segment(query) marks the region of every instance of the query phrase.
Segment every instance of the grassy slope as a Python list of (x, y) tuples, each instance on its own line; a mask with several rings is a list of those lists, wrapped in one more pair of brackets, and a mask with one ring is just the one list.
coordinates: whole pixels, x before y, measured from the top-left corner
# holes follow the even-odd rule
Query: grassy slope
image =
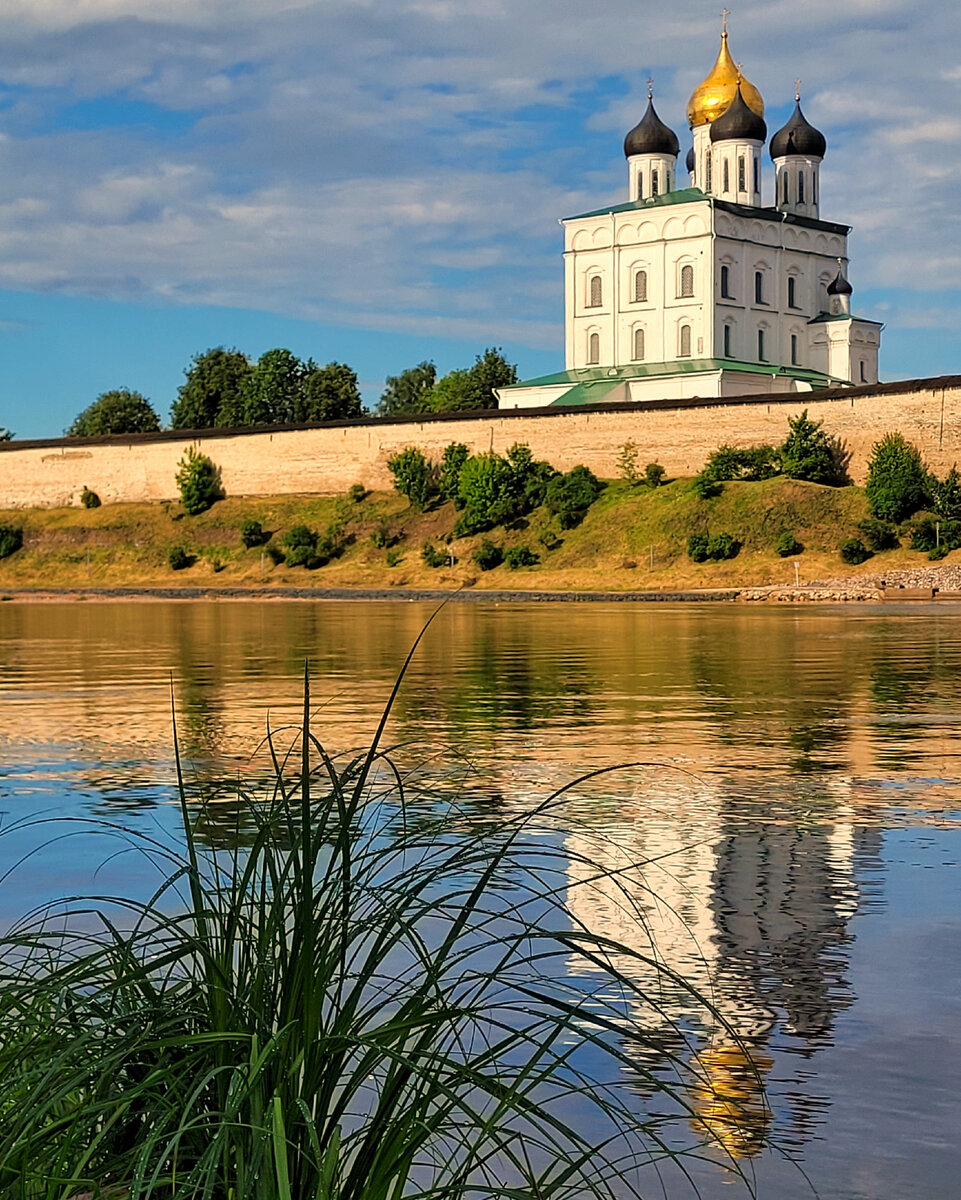
[[(392, 494), (373, 494), (360, 504), (324, 497), (228, 498), (200, 517), (184, 517), (176, 505), (124, 504), (89, 510), (75, 508), (0, 513), (0, 522), (24, 527), (25, 548), (0, 563), (0, 587), (154, 586), (453, 587), (472, 577), (477, 588), (647, 590), (793, 582), (793, 567), (773, 550), (780, 533), (790, 529), (806, 548), (799, 560), (802, 580), (859, 573), (841, 563), (836, 549), (867, 513), (863, 492), (857, 488), (833, 489), (778, 478), (759, 483), (726, 484), (720, 497), (699, 501), (682, 479), (654, 491), (611, 483), (579, 528), (561, 533), (563, 545), (546, 553), (537, 536), (550, 525), (548, 513), (538, 509), (523, 528), (482, 534), (503, 545), (527, 544), (542, 556), (539, 566), (512, 571), (503, 566), (484, 574), (469, 560), (477, 538), (462, 540), (453, 546), (459, 561), (453, 569), (430, 570), (421, 562), (420, 549), (426, 537), (440, 544), (457, 516), (449, 505), (422, 515), (409, 509), (405, 500)], [(278, 536), (298, 522), (323, 530), (334, 520), (343, 520), (354, 539), (343, 557), (316, 571), (272, 565), (258, 549), (244, 550), (237, 533), (242, 520), (254, 518)], [(738, 558), (719, 564), (693, 564), (686, 556), (687, 535), (700, 530), (731, 533), (744, 543)], [(399, 539), (400, 562), (389, 568), (385, 551), (374, 547), (369, 534), (385, 519)], [(901, 549), (876, 558), (871, 567), (915, 565), (926, 561), (921, 555)], [(177, 573), (168, 568), (167, 553), (177, 544), (198, 556), (195, 566)], [(650, 546), (654, 547), (654, 570), (650, 566)]]

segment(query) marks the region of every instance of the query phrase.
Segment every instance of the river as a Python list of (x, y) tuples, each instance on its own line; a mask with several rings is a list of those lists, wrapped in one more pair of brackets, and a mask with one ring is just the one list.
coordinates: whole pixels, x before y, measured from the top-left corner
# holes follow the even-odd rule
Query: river
[[(947, 606), (781, 608), (725, 604), (451, 604), (439, 614), (410, 667), (388, 730), (406, 767), (463, 797), (514, 812), (584, 772), (625, 762), (646, 764), (574, 791), (575, 823), (559, 836), (572, 852), (643, 864), (650, 923), (667, 963), (713, 992), (719, 1009), (753, 1050), (749, 1071), (730, 1047), (707, 1063), (720, 1095), (728, 1094), (725, 1140), (763, 1197), (794, 1200), (816, 1193), (828, 1200), (937, 1200), (958, 1195), (961, 1061), (961, 612)], [(256, 774), (251, 755), (266, 729), (297, 720), (304, 661), (311, 671), (316, 724), (331, 749), (361, 745), (371, 735), (403, 657), (432, 610), (418, 602), (116, 602), (0, 603), (0, 811), (7, 830), (26, 817), (90, 816), (138, 830), (175, 830), (171, 708), (191, 775)], [(0, 841), (0, 870), (35, 852), (0, 886), (0, 919), (6, 923), (37, 902), (108, 883), (140, 891), (150, 882), (136, 855), (114, 857), (110, 837), (90, 836), (80, 852), (15, 829)], [(568, 904), (577, 920), (609, 920), (608, 897), (579, 887), (573, 867)], [(692, 1170), (706, 1200), (734, 1195), (722, 1167), (706, 1161)], [(756, 1071), (765, 1079), (770, 1117), (747, 1079)]]

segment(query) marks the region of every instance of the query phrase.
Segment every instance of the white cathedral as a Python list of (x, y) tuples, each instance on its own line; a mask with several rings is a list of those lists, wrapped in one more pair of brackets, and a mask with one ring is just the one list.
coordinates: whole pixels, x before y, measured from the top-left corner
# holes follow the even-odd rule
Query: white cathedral
[(848, 226), (820, 219), (819, 169), (827, 148), (825, 138), (802, 115), (798, 85), (792, 117), (771, 139), (769, 149), (774, 165), (775, 206), (762, 204), (762, 151), (767, 140), (763, 98), (731, 59), (725, 20), (719, 55), (708, 77), (693, 92), (686, 111), (694, 142), (686, 161), (691, 186), (677, 186), (678, 138), (656, 115), (651, 88), (645, 115), (625, 138), (629, 185), (629, 201), (565, 219), (565, 371), (497, 389), (501, 408), (738, 396), (877, 383), (881, 323), (851, 315), (852, 288), (846, 276)]

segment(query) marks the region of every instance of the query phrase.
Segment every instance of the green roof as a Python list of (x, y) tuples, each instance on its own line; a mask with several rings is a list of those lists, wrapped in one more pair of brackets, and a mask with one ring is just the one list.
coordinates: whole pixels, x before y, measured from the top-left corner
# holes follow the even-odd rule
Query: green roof
[(614, 390), (623, 389), (625, 385), (625, 381), (621, 379), (615, 380), (608, 379), (599, 381), (586, 381), (577, 384), (550, 403), (557, 405), (588, 405), (601, 402)]
[(884, 328), (883, 323), (866, 318), (857, 316), (852, 313), (830, 314), (821, 312), (814, 318), (809, 319), (808, 324), (835, 322), (846, 320), (854, 320)]
[[(622, 367), (587, 367), (535, 378), (499, 388), (503, 392), (529, 387), (567, 385), (572, 389), (576, 387), (590, 387), (594, 400), (622, 383), (635, 379), (713, 373), (724, 371), (798, 379), (819, 388), (845, 383), (824, 373), (803, 368), (769, 363), (755, 363), (723, 358), (677, 360), (669, 362), (628, 364)], [(568, 401), (565, 394), (564, 403), (588, 403), (584, 400)], [(600, 384), (607, 385), (602, 393), (595, 389)], [(560, 398), (552, 403), (563, 402)]]
[(710, 199), (704, 192), (697, 188), (687, 188), (670, 192), (644, 200), (636, 200), (565, 218), (562, 220), (573, 220), (587, 217), (608, 215), (612, 213), (617, 213), (680, 204), (705, 201)]
[(784, 212), (775, 208), (736, 204), (707, 195), (701, 189), (692, 187), (669, 192), (652, 198), (636, 200), (562, 218), (567, 221), (634, 211), (643, 211), (651, 208), (700, 202), (706, 202), (724, 211), (744, 217), (773, 221), (827, 231), (845, 235), (851, 230), (849, 226)]

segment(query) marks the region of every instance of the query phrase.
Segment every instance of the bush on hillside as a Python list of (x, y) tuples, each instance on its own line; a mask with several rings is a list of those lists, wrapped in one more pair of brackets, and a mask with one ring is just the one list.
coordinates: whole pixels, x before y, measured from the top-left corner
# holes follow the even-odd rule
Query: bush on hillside
[(421, 552), (421, 557), (426, 566), (433, 569), (441, 568), (446, 566), (451, 562), (451, 557), (445, 550), (436, 548), (431, 541), (426, 541), (423, 546)]
[(900, 522), (925, 506), (928, 475), (919, 450), (898, 432), (887, 433), (873, 448), (865, 488), (871, 516), (885, 521)]
[(192, 566), (195, 560), (182, 546), (175, 546), (168, 551), (168, 563), (171, 569), (175, 571), (186, 569)]
[(500, 565), (504, 560), (504, 555), (502, 549), (489, 539), (485, 538), (474, 551), (472, 556), (473, 560), (482, 571), (489, 571)]
[(189, 446), (180, 462), (175, 476), (184, 510), (190, 515), (197, 515), (207, 510), (219, 499), (223, 496), (219, 469), (208, 456), (196, 450), (195, 446)]
[(660, 464), (656, 462), (652, 462), (647, 464), (645, 468), (644, 479), (645, 484), (651, 489), (655, 489), (662, 485), (667, 470)]
[(395, 490), (406, 497), (412, 506), (421, 510), (425, 509), (437, 493), (436, 468), (417, 447), (407, 447), (388, 460), (387, 466), (393, 478)]
[(858, 530), (867, 546), (875, 553), (898, 548), (900, 544), (897, 527), (890, 522), (871, 517), (858, 524)]
[(20, 527), (0, 525), (0, 560), (8, 557), (20, 550), (23, 544), (23, 533)]
[(265, 546), (265, 554), (275, 566), (286, 563), (286, 555), (282, 549), (277, 545), (271, 542)]
[(468, 447), (462, 443), (451, 443), (445, 448), (441, 461), (439, 472), (439, 491), (441, 496), (445, 501), (450, 502), (459, 510), (465, 506), (459, 490), (461, 470), (469, 457)]
[(940, 520), (932, 516), (925, 516), (910, 526), (910, 547), (914, 550), (930, 552), (941, 547), (946, 547), (946, 553), (961, 547), (961, 521), (951, 520)]
[(510, 570), (537, 565), (540, 557), (526, 546), (515, 546), (505, 551), (504, 560)]
[(697, 498), (704, 500), (710, 499), (720, 495), (723, 489), (721, 484), (703, 472), (701, 472), (693, 478), (690, 489)]
[(777, 449), (770, 445), (764, 444), (748, 447), (736, 447), (725, 443), (710, 455), (701, 474), (714, 482), (741, 481), (758, 481), (778, 475), (781, 471), (780, 457)]
[(249, 549), (266, 544), (270, 539), (271, 534), (263, 529), (261, 522), (249, 518), (241, 524), (240, 531), (240, 536), (243, 546)]
[(740, 542), (728, 533), (724, 532), (710, 538), (707, 548), (708, 558), (717, 561), (732, 559), (739, 553), (741, 546)]
[(369, 493), (367, 488), (362, 483), (355, 483), (348, 489), (347, 498), (351, 503), (358, 504), (364, 501)]
[(552, 514), (556, 516), (562, 529), (571, 529), (580, 523), (603, 489), (603, 485), (587, 467), (580, 465), (565, 474), (555, 476), (548, 484), (546, 490), (546, 503)]
[(640, 481), (637, 463), (638, 455), (638, 448), (633, 441), (629, 440), (622, 445), (617, 462), (618, 477), (629, 486), (636, 486)]
[(385, 519), (381, 519), (370, 534), (370, 541), (377, 549), (386, 549), (393, 545), (398, 539), (390, 523)]
[(687, 542), (687, 551), (688, 555), (694, 562), (699, 563), (707, 561), (708, 556), (709, 536), (705, 533), (697, 533), (689, 536)]
[(852, 538), (843, 542), (839, 548), (840, 556), (845, 563), (851, 565), (858, 565), (864, 562), (871, 556), (869, 551), (860, 539)]
[(101, 506), (101, 501), (97, 493), (85, 486), (82, 489), (80, 500), (81, 504), (85, 509), (93, 509)]
[(961, 518), (961, 478), (956, 465), (952, 465), (945, 479), (941, 480), (932, 473), (928, 474), (925, 487), (928, 502), (932, 511), (942, 518)]
[(840, 485), (847, 482), (843, 450), (838, 442), (824, 431), (822, 422), (811, 421), (806, 408), (798, 417), (788, 419), (789, 434), (778, 450), (782, 472), (789, 478), (827, 485)]
[(780, 557), (785, 558), (797, 555), (803, 552), (804, 547), (790, 531), (782, 533), (776, 545), (776, 551)]

